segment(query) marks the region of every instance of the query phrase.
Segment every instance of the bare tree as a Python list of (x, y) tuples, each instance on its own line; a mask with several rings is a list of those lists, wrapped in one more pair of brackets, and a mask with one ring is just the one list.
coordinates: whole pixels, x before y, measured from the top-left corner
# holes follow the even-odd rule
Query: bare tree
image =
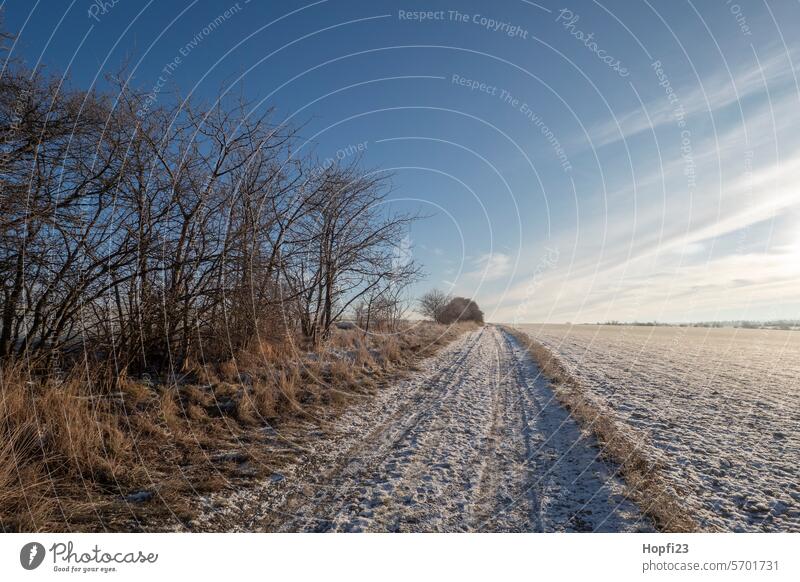
[(294, 264), (287, 264), (287, 281), (298, 296), (301, 328), (305, 336), (315, 343), (327, 336), (332, 324), (353, 305), (363, 298), (377, 297), (386, 287), (413, 280), (419, 275), (420, 269), (412, 260), (400, 265), (396, 259), (396, 248), (401, 245), (410, 224), (417, 218), (413, 215), (392, 213), (385, 211), (389, 177), (376, 173), (362, 174), (356, 166), (344, 167), (335, 166), (327, 169), (313, 186), (309, 211), (302, 222), (304, 239), (309, 241), (306, 252), (296, 255)]
[(420, 311), (423, 316), (438, 323), (442, 323), (445, 308), (452, 298), (449, 295), (438, 289), (434, 289), (425, 293), (418, 301)]
[(271, 121), (271, 111), (253, 116), (251, 106), (242, 99), (219, 98), (211, 107), (162, 97), (158, 104), (118, 79), (114, 96), (91, 92), (65, 92), (58, 82), (32, 73), (13, 61), (0, 78), (0, 320), (0, 359), (28, 356), (95, 357), (132, 370), (178, 370), (201, 358), (229, 358), (255, 336), (279, 336), (294, 325), (314, 343), (328, 336), (331, 326), (358, 302), (366, 301), (366, 316), (382, 327), (395, 328), (405, 312), (404, 291), (421, 273), (408, 252), (407, 228), (418, 216), (390, 211), (388, 174), (363, 171), (358, 164), (319, 167), (313, 160), (294, 158), (294, 129)]

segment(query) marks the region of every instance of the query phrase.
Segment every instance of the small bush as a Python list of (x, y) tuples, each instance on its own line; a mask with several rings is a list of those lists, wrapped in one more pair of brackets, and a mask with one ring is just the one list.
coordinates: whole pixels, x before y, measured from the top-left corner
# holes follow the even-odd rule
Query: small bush
[(445, 306), (439, 318), (440, 323), (447, 324), (451, 324), (457, 322), (473, 322), (483, 326), (484, 320), (484, 315), (478, 306), (477, 303), (470, 299), (462, 297), (455, 297)]

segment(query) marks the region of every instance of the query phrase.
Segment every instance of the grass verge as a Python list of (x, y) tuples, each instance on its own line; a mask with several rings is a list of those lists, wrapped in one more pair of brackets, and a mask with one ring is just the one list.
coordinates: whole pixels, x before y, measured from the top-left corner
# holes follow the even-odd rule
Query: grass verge
[(192, 496), (242, 486), (262, 478), (298, 452), (292, 443), (279, 443), (283, 427), (293, 425), (307, 432), (333, 421), (347, 405), (370, 394), (465, 332), (475, 328), (474, 324), (439, 325), (417, 322), (394, 334), (366, 336), (357, 330), (338, 330), (320, 349), (305, 350), (299, 342), (254, 342), (232, 360), (214, 364), (195, 365), (179, 376), (166, 378), (133, 377), (80, 364), (65, 377), (36, 377), (23, 361), (0, 367), (0, 531), (135, 531), (159, 526), (169, 520), (187, 522), (192, 518)]

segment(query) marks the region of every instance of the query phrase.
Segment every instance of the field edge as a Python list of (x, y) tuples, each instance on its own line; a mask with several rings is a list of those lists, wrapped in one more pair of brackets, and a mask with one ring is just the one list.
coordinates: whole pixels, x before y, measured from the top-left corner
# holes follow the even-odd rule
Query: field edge
[(626, 485), (630, 497), (653, 522), (659, 531), (675, 533), (698, 532), (702, 529), (678, 497), (670, 491), (665, 482), (660, 464), (647, 456), (636, 435), (614, 419), (611, 411), (590, 398), (585, 388), (570, 372), (552, 351), (526, 333), (508, 325), (500, 326), (523, 345), (538, 365), (543, 375), (548, 379), (557, 399), (570, 413), (579, 425), (597, 438), (603, 457), (618, 467), (619, 473)]

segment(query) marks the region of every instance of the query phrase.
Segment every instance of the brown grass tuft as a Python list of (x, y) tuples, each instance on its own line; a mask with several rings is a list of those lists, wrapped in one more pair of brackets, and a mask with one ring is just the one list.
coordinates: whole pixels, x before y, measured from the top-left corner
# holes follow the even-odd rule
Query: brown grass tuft
[(260, 380), (255, 382), (250, 396), (254, 409), (263, 421), (268, 421), (272, 420), (276, 417), (277, 413), (278, 396), (274, 384)]
[(96, 394), (96, 388), (77, 373), (63, 382), (49, 379), (38, 381), (29, 378), (23, 365), (9, 365), (0, 372), (2, 395), (0, 399), (0, 432), (2, 443), (0, 447), (0, 530), (9, 531), (48, 529), (60, 517), (57, 510), (63, 510), (62, 492), (68, 496), (77, 486), (85, 490), (80, 492), (83, 496), (90, 491), (113, 490), (120, 479), (125, 479), (130, 472), (130, 441), (117, 425), (109, 396)]
[(277, 372), (277, 393), (280, 410), (300, 410), (300, 405), (298, 398), (300, 391), (302, 381), (300, 371), (297, 366), (289, 366), (287, 369)]
[(179, 401), (179, 392), (177, 386), (172, 386), (164, 389), (160, 401), (160, 416), (166, 426), (174, 436), (180, 436), (184, 431), (184, 426), (185, 416)]

